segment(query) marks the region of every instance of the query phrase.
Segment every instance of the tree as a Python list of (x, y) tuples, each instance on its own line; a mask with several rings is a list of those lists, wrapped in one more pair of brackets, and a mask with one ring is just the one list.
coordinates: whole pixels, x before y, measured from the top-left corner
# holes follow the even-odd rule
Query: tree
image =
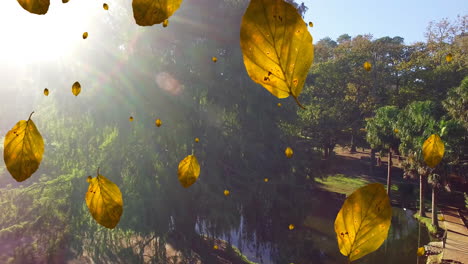
[(385, 106), (377, 109), (375, 116), (372, 118), (367, 120), (366, 131), (367, 131), (366, 138), (367, 141), (370, 145), (373, 150), (383, 150), (388, 152), (387, 194), (390, 196), (391, 184), (391, 180), (392, 152), (398, 151), (398, 147), (400, 142), (399, 138), (397, 136), (398, 130), (396, 130), (396, 124), (398, 119), (399, 111), (398, 107), (392, 106)]

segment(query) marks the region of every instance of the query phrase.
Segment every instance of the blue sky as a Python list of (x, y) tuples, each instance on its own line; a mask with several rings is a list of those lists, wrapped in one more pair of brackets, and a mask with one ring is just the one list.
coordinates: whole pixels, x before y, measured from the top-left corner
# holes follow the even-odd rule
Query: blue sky
[(415, 42), (424, 40), (424, 33), (429, 22), (433, 20), (438, 21), (444, 18), (448, 18), (453, 21), (457, 15), (468, 15), (468, 0), (358, 0), (353, 1), (347, 0), (297, 0), (296, 2), (304, 2), (309, 8), (305, 16), (305, 22), (313, 21), (315, 27), (310, 30), (315, 42), (327, 36), (336, 39), (340, 34), (347, 33), (352, 36), (370, 33), (376, 38), (387, 36), (393, 37), (398, 36), (405, 38), (405, 43), (410, 44)]

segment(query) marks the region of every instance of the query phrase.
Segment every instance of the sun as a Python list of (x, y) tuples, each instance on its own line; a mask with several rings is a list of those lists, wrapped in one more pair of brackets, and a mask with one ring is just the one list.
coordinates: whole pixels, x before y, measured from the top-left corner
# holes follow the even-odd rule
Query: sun
[(74, 49), (83, 44), (83, 32), (92, 31), (93, 20), (99, 12), (105, 13), (99, 1), (74, 1), (64, 4), (59, 1), (52, 1), (47, 14), (43, 15), (32, 14), (22, 8), (17, 1), (11, 0), (0, 2), (0, 57), (3, 63), (14, 64), (25, 64), (56, 60), (65, 57)]

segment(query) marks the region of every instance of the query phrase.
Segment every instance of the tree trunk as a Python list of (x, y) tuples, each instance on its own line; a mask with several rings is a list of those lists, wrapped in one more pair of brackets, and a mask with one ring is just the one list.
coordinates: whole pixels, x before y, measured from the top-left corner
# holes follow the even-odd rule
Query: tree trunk
[(437, 191), (435, 186), (432, 186), (432, 224), (437, 227), (438, 227), (437, 209)]
[(373, 149), (371, 149), (370, 158), (371, 159), (370, 166), (370, 172), (372, 176), (374, 173), (374, 166), (376, 162), (375, 153), (376, 151)]
[(329, 149), (327, 145), (325, 144), (323, 147), (324, 155), (324, 159), (327, 160), (329, 156)]
[(424, 176), (422, 175), (420, 175), (420, 208), (419, 215), (423, 217), (425, 216), (424, 201), (424, 189), (425, 185), (424, 180)]
[(392, 158), (392, 154), (391, 149), (389, 149), (388, 158), (388, 164), (387, 181), (387, 194), (389, 197), (390, 199), (391, 183), (391, 174)]
[(354, 142), (354, 132), (352, 136), (351, 134), (351, 147), (350, 151), (351, 153), (355, 153), (356, 151), (356, 146)]

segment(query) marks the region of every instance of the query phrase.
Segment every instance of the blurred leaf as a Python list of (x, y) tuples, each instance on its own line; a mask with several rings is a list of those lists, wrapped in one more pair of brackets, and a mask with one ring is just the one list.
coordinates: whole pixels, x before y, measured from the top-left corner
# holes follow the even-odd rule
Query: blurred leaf
[(308, 26), (309, 24), (309, 27), (313, 27), (314, 26), (313, 22), (309, 22)]
[(88, 36), (88, 32), (84, 32), (82, 37), (84, 38), (82, 39), (87, 39)]
[(18, 0), (18, 2), (23, 8), (31, 13), (37, 14), (40, 15), (46, 14), (48, 10), (50, 4), (50, 0)]
[(429, 167), (434, 168), (440, 163), (444, 155), (445, 149), (444, 143), (443, 142), (440, 137), (436, 134), (432, 134), (423, 144), (423, 156), (424, 160)]
[(288, 146), (285, 150), (285, 153), (286, 157), (291, 158), (293, 155), (293, 150), (289, 147)]
[(363, 65), (364, 69), (369, 72), (372, 68), (372, 67), (371, 63), (366, 61)]
[(241, 26), (240, 42), (245, 66), (250, 78), (255, 82), (260, 84), (271, 93), (278, 98), (285, 98), (289, 96), (293, 96), (297, 103), (302, 107), (297, 99), (303, 88), (307, 74), (313, 61), (314, 53), (312, 42), (312, 38), (303, 19), (292, 5), (281, 0), (272, 0), (268, 1), (260, 0), (252, 0), (249, 5), (242, 19)]
[(178, 177), (179, 181), (184, 188), (187, 188), (194, 184), (197, 179), (198, 179), (200, 172), (200, 167), (198, 162), (195, 156), (193, 155), (189, 155), (183, 159), (179, 164), (178, 169)]
[(81, 86), (79, 82), (75, 82), (72, 87), (72, 93), (76, 96), (78, 96), (80, 94), (81, 90)]
[(46, 88), (45, 88), (43, 93), (44, 93), (45, 96), (48, 96), (49, 94), (49, 90)]
[(23, 120), (19, 121), (6, 135), (4, 141), (4, 159), (7, 169), (16, 181), (21, 182), (27, 179), (38, 169), (43, 157), (44, 149), (44, 143), (41, 135), (30, 116), (27, 121)]
[(155, 125), (158, 127), (160, 127), (162, 125), (162, 121), (160, 119), (156, 119), (155, 121)]
[(161, 23), (168, 19), (173, 13), (177, 11), (181, 4), (183, 0), (133, 0), (132, 5), (133, 9), (133, 13), (136, 23), (141, 26), (149, 26)]
[(123, 211), (123, 203), (121, 191), (118, 186), (104, 176), (100, 175), (98, 170), (98, 176), (93, 179), (90, 175), (88, 178), (89, 186), (85, 197), (86, 203), (92, 216), (98, 223), (107, 228), (113, 229), (118, 223)]
[(218, 58), (213, 56), (212, 59), (212, 61), (216, 63), (218, 59), (216, 59)]
[(227, 196), (231, 193), (230, 192), (229, 190), (224, 190), (224, 195)]
[(390, 203), (389, 198), (383, 185), (379, 183), (372, 183), (360, 188), (355, 191), (346, 199), (335, 220), (335, 230), (340, 251), (343, 255), (348, 257), (350, 261), (356, 260), (376, 250), (380, 247), (387, 237), (391, 222), (392, 210)]
[(133, 116), (130, 116), (129, 119), (130, 122), (133, 122), (134, 120)]
[(419, 247), (417, 250), (417, 256), (424, 256), (425, 252), (425, 251), (424, 247)]
[(288, 226), (289, 230), (292, 230), (296, 227), (292, 224), (291, 224)]
[(167, 19), (163, 21), (162, 25), (163, 27), (167, 27), (169, 24), (169, 20)]
[(446, 58), (446, 62), (450, 63), (453, 59), (453, 55), (450, 53), (447, 54), (445, 60)]
[(103, 4), (103, 9), (106, 10), (110, 9), (109, 8), (108, 4), (106, 3)]

